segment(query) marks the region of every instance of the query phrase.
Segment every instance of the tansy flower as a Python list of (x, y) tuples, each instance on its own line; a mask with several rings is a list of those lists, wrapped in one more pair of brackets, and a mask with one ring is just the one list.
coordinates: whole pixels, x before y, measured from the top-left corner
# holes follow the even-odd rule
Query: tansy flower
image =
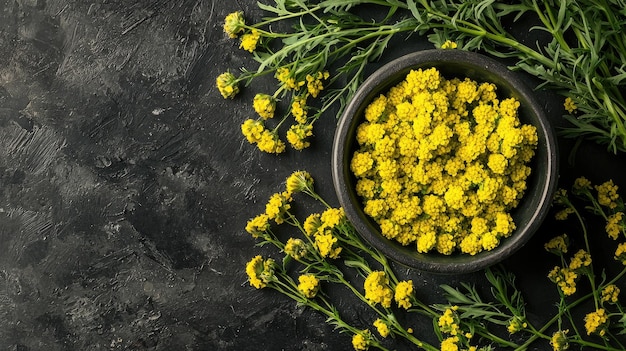
[(306, 77), (307, 85), (307, 89), (308, 93), (315, 98), (324, 88), (322, 81), (329, 78), (329, 72), (325, 71), (326, 72), (318, 72), (313, 75), (307, 75)]
[(269, 217), (267, 214), (263, 213), (248, 221), (245, 230), (255, 238), (262, 236), (266, 231), (270, 229)]
[(390, 333), (389, 325), (379, 318), (374, 321), (373, 325), (377, 330), (381, 337), (386, 338)]
[(592, 185), (591, 183), (587, 178), (583, 177), (580, 177), (576, 179), (575, 180), (572, 188), (574, 193), (579, 194), (583, 191), (592, 189)]
[(311, 274), (307, 274), (299, 276), (299, 280), (298, 289), (306, 298), (314, 298), (317, 293), (319, 289), (319, 279)]
[(262, 151), (267, 153), (271, 153), (278, 154), (284, 152), (285, 148), (284, 142), (280, 140), (276, 132), (265, 129), (262, 133), (260, 138), (257, 143), (258, 148)]
[(607, 223), (605, 229), (609, 237), (615, 240), (619, 237), (619, 235), (622, 231), (622, 224), (621, 224), (624, 214), (623, 212), (617, 212), (607, 217)]
[(556, 283), (560, 290), (567, 296), (574, 294), (576, 290), (576, 280), (578, 276), (576, 273), (568, 268), (562, 268), (557, 266), (548, 274), (548, 278), (553, 282)]
[(282, 67), (277, 69), (275, 76), (278, 81), (281, 82), (284, 87), (289, 90), (300, 90), (298, 89), (306, 83), (303, 81), (297, 81), (293, 74), (287, 67)]
[(577, 108), (576, 104), (575, 103), (571, 97), (566, 97), (565, 101), (564, 102), (564, 107), (570, 114), (574, 112)]
[(297, 260), (304, 258), (308, 252), (306, 243), (302, 240), (297, 238), (289, 238), (285, 244), (284, 250), (286, 254), (292, 257)]
[(590, 254), (584, 250), (580, 249), (572, 258), (569, 265), (569, 269), (573, 271), (582, 272), (583, 268), (590, 266), (592, 262)]
[(319, 213), (313, 213), (308, 216), (305, 220), (303, 224), (303, 228), (307, 236), (311, 236), (315, 234), (321, 226), (322, 225), (321, 216)]
[(261, 37), (261, 33), (256, 29), (252, 29), (251, 32), (244, 34), (241, 38), (240, 48), (242, 48), (247, 51), (251, 53), (254, 52)]
[(306, 141), (307, 138), (313, 135), (312, 128), (314, 127), (310, 124), (295, 124), (290, 127), (286, 134), (287, 140), (290, 144), (295, 150), (302, 150), (310, 146), (310, 142)]
[(338, 239), (333, 235), (331, 231), (323, 231), (323, 232), (315, 234), (315, 245), (320, 254), (324, 258), (329, 258), (334, 259), (338, 258), (342, 250), (338, 243)]
[(271, 196), (266, 205), (265, 213), (269, 219), (274, 220), (278, 224), (283, 223), (285, 215), (291, 207), (290, 203), (290, 198), (289, 194), (283, 193), (276, 193)]
[(596, 334), (600, 336), (604, 336), (608, 327), (608, 317), (604, 309), (599, 309), (586, 315), (584, 319), (585, 323), (585, 327), (587, 335)]
[(555, 214), (555, 219), (561, 221), (562, 221), (566, 220), (569, 216), (569, 215), (574, 213), (575, 212), (573, 208), (569, 207), (567, 207), (559, 211)]
[(253, 102), (253, 107), (256, 113), (265, 120), (269, 119), (274, 117), (274, 115), (276, 108), (276, 102), (275, 98), (267, 94), (259, 93), (254, 96)]
[(513, 334), (518, 332), (526, 328), (527, 327), (527, 323), (519, 317), (515, 316), (508, 322), (507, 329), (510, 334)]
[(245, 20), (242, 11), (237, 11), (227, 15), (224, 22), (223, 29), (226, 34), (231, 38), (236, 38), (239, 34), (245, 30)]
[(260, 141), (265, 130), (263, 122), (256, 120), (251, 119), (247, 119), (241, 126), (241, 130), (243, 135), (245, 136), (249, 143), (256, 143)]
[(394, 299), (400, 308), (409, 309), (412, 305), (411, 301), (411, 297), (413, 293), (413, 284), (411, 279), (407, 281), (400, 281), (397, 285), (395, 289)]
[(265, 260), (260, 255), (256, 255), (252, 260), (247, 263), (246, 267), (246, 271), (250, 285), (258, 289), (264, 288), (270, 282), (274, 279), (274, 265), (275, 263), (273, 259), (269, 259)]
[(307, 114), (308, 108), (306, 104), (307, 102), (307, 95), (300, 95), (295, 97), (294, 97), (293, 101), (291, 105), (291, 113), (297, 123), (302, 124), (307, 124)]
[(618, 302), (618, 298), (620, 291), (620, 290), (616, 285), (612, 284), (610, 284), (603, 288), (601, 294), (601, 301), (603, 302), (607, 302), (615, 304)]
[(626, 243), (622, 243), (620, 244), (619, 244), (616, 250), (614, 258), (619, 261), (622, 262), (623, 265), (626, 265)]
[(552, 336), (550, 341), (550, 345), (553, 347), (553, 351), (564, 351), (568, 349), (569, 348), (569, 344), (567, 336), (568, 331), (570, 330), (560, 330), (555, 332)]
[(545, 251), (551, 252), (555, 254), (560, 255), (567, 252), (569, 243), (569, 239), (566, 233), (561, 235), (553, 238), (543, 246), (547, 250)]
[(345, 213), (343, 208), (328, 208), (322, 213), (320, 218), (322, 223), (322, 228), (332, 229), (336, 227), (340, 224), (345, 220)]
[(232, 98), (240, 92), (237, 79), (231, 72), (226, 72), (219, 75), (216, 79), (216, 85), (219, 91), (224, 98)]
[(441, 331), (442, 332), (451, 335), (455, 336), (459, 333), (460, 329), (459, 322), (459, 318), (456, 312), (459, 306), (453, 306), (446, 309), (443, 314), (439, 317), (438, 321), (438, 325)]
[(598, 193), (597, 195), (598, 203), (611, 209), (617, 208), (617, 202), (616, 202), (619, 198), (618, 190), (618, 186), (614, 184), (612, 180), (608, 181), (595, 187)]
[(457, 336), (452, 336), (454, 337), (449, 337), (445, 339), (441, 342), (441, 351), (459, 351), (459, 344), (458, 346), (459, 341), (459, 337)]
[(393, 298), (393, 293), (389, 285), (389, 281), (384, 272), (380, 271), (374, 271), (369, 274), (364, 283), (365, 297), (369, 302), (373, 305), (380, 303), (383, 307), (388, 308), (391, 306), (392, 296)]
[(441, 45), (441, 49), (456, 49), (457, 47), (457, 43), (453, 41), (449, 40), (447, 40)]
[(364, 330), (359, 333), (357, 333), (353, 336), (352, 341), (352, 345), (355, 351), (363, 351), (368, 350), (370, 344), (371, 332), (368, 330)]
[(294, 193), (300, 192), (306, 190), (313, 191), (313, 185), (314, 181), (312, 177), (309, 172), (305, 171), (294, 171), (286, 180), (286, 190), (289, 194)]

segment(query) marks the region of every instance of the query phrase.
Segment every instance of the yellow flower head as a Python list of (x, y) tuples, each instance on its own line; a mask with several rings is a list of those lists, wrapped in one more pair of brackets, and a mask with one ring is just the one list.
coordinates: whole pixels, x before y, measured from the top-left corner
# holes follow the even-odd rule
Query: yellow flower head
[(244, 34), (241, 38), (240, 48), (242, 48), (247, 51), (251, 53), (254, 52), (261, 37), (261, 33), (256, 29), (252, 29), (249, 33)]
[(456, 49), (457, 47), (457, 43), (453, 41), (449, 40), (447, 40), (441, 45), (441, 49)]
[(323, 80), (329, 79), (329, 72), (325, 71), (326, 72), (318, 72), (313, 75), (306, 75), (307, 86), (307, 90), (309, 94), (315, 98), (324, 88), (323, 84)]
[(567, 336), (568, 331), (570, 330), (560, 330), (555, 332), (552, 336), (550, 341), (550, 345), (553, 347), (553, 351), (564, 351), (568, 349), (569, 348), (569, 344)]
[(309, 172), (305, 171), (294, 171), (286, 180), (286, 191), (291, 194), (291, 193), (295, 193), (307, 190), (309, 191), (313, 191), (313, 185), (314, 181), (312, 177)]
[(322, 228), (327, 229), (325, 228), (332, 229), (336, 227), (342, 223), (345, 219), (345, 213), (343, 208), (328, 208), (322, 213), (320, 218), (322, 223)]
[(303, 258), (307, 255), (308, 251), (306, 243), (302, 240), (297, 238), (289, 238), (285, 244), (284, 250), (286, 254), (292, 257), (297, 260), (299, 260)]
[(576, 280), (578, 276), (576, 272), (573, 271), (568, 268), (562, 268), (557, 266), (548, 274), (548, 278), (553, 282), (556, 283), (560, 290), (567, 296), (574, 294), (576, 290)]
[(458, 346), (459, 341), (459, 337), (457, 336), (453, 336), (445, 339), (441, 342), (441, 351), (459, 351), (459, 344)]
[(253, 102), (253, 107), (256, 113), (265, 120), (269, 119), (274, 117), (274, 115), (276, 108), (276, 102), (275, 98), (267, 94), (259, 93), (254, 96)]
[(262, 236), (270, 229), (269, 217), (267, 214), (263, 213), (248, 221), (245, 230), (255, 238)]
[(216, 79), (216, 85), (219, 91), (224, 98), (232, 98), (240, 92), (237, 79), (231, 72), (226, 72), (219, 75)]
[(581, 273), (584, 271), (584, 268), (590, 266), (592, 262), (591, 256), (587, 251), (580, 249), (572, 258), (569, 265), (569, 269)]
[(575, 180), (572, 188), (574, 193), (580, 194), (584, 191), (590, 190), (592, 189), (592, 185), (590, 181), (586, 178), (584, 177), (580, 177), (576, 179)]
[(598, 203), (611, 209), (617, 208), (617, 202), (620, 198), (618, 193), (618, 186), (614, 184), (612, 180), (608, 181), (595, 187), (598, 193), (597, 195)]
[(567, 219), (571, 213), (572, 214), (575, 213), (574, 209), (570, 207), (567, 207), (559, 211), (555, 214), (555, 219), (561, 221), (567, 220)]
[(603, 288), (601, 294), (601, 301), (615, 304), (618, 302), (618, 298), (620, 291), (620, 289), (614, 284), (610, 284)]
[(256, 255), (252, 260), (247, 263), (246, 268), (246, 272), (248, 276), (248, 279), (251, 285), (256, 288), (259, 289), (266, 287), (274, 278), (274, 269), (275, 263), (273, 259), (269, 259), (265, 260), (260, 255)]
[(278, 224), (283, 223), (285, 215), (291, 207), (290, 203), (289, 203), (291, 199), (289, 194), (285, 193), (274, 193), (270, 198), (266, 205), (265, 213), (269, 219), (274, 220)]
[(327, 230), (315, 234), (315, 245), (320, 254), (324, 258), (329, 258), (334, 259), (338, 258), (342, 250), (342, 246), (339, 246), (338, 239), (333, 235), (331, 231)]
[(516, 316), (517, 317), (514, 317), (508, 322), (507, 329), (510, 334), (513, 334), (523, 330), (527, 327), (527, 323), (522, 319), (521, 318)]
[(256, 143), (260, 141), (265, 130), (263, 122), (261, 121), (251, 119), (247, 119), (241, 126), (241, 130), (243, 135), (245, 136), (249, 143)]
[(262, 151), (268, 153), (280, 154), (285, 151), (285, 146), (284, 142), (280, 140), (276, 132), (277, 131), (273, 131), (265, 129), (262, 133), (260, 138), (257, 143), (258, 148)]
[(383, 307), (387, 308), (391, 306), (391, 302), (393, 297), (393, 292), (389, 286), (389, 281), (384, 272), (380, 271), (374, 271), (369, 274), (364, 283), (365, 297), (369, 302), (373, 305), (380, 303)]
[(455, 336), (459, 333), (460, 329), (459, 322), (459, 317), (456, 311), (458, 308), (456, 305), (446, 309), (443, 314), (439, 317), (438, 321), (438, 325), (441, 331), (442, 332), (450, 335)]
[(412, 306), (411, 299), (413, 292), (413, 283), (411, 279), (407, 281), (400, 281), (397, 285), (395, 290), (394, 299), (400, 308), (408, 309)]
[(310, 124), (295, 124), (290, 127), (286, 134), (287, 140), (292, 147), (296, 150), (302, 150), (310, 146), (310, 142), (305, 139), (313, 135), (312, 128), (314, 127)]
[(303, 95), (299, 95), (295, 97), (291, 105), (291, 113), (296, 121), (300, 124), (307, 124), (307, 116), (308, 108), (306, 104), (307, 102), (307, 94)]
[(377, 330), (381, 337), (386, 338), (390, 333), (389, 325), (379, 318), (374, 321), (373, 325)]
[(311, 274), (307, 274), (299, 276), (299, 280), (298, 289), (305, 297), (310, 299), (315, 297), (319, 289), (319, 279)]
[(308, 216), (305, 220), (303, 224), (303, 228), (307, 236), (311, 236), (317, 233), (322, 224), (321, 217), (322, 216), (318, 213), (313, 213)]
[(586, 315), (584, 319), (585, 323), (585, 327), (587, 335), (596, 334), (600, 336), (604, 336), (608, 327), (608, 317), (604, 309), (599, 309)]
[(236, 38), (239, 34), (245, 30), (245, 21), (244, 16), (242, 11), (237, 11), (227, 15), (224, 22), (223, 29), (226, 34), (231, 38)]
[(277, 69), (275, 76), (278, 81), (288, 90), (298, 90), (306, 83), (303, 81), (297, 81), (293, 74), (287, 67), (282, 67)]
[(607, 219), (607, 223), (605, 229), (608, 235), (611, 239), (616, 240), (619, 236), (619, 235), (623, 230), (623, 226), (622, 221), (624, 216), (624, 212), (616, 212), (615, 214), (609, 215)]
[(566, 97), (565, 101), (564, 102), (564, 107), (571, 115), (576, 109), (577, 111), (577, 107), (575, 103), (571, 97)]
[(363, 351), (368, 350), (370, 343), (371, 336), (371, 332), (368, 330), (363, 330), (362, 332), (354, 334), (352, 340), (352, 345), (355, 351)]
[(623, 243), (619, 244), (616, 250), (614, 258), (619, 261), (624, 265), (626, 265), (626, 243)]
[(569, 243), (569, 239), (567, 235), (568, 234), (564, 234), (553, 238), (547, 243), (543, 246), (546, 250), (555, 254), (560, 255), (567, 252)]

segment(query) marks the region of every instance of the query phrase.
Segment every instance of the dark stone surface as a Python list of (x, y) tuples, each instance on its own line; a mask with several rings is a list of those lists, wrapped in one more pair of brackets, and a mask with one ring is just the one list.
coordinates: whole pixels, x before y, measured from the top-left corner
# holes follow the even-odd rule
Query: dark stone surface
[[(233, 10), (243, 10), (250, 19), (263, 16), (252, 1), (221, 2), (212, 0), (137, 1), (0, 0), (0, 350), (350, 350), (350, 337), (333, 331), (320, 315), (296, 306), (292, 301), (270, 290), (257, 291), (247, 285), (243, 266), (253, 255), (274, 251), (254, 246), (254, 241), (243, 229), (247, 220), (263, 210), (263, 204), (293, 170), (306, 168), (314, 175), (319, 192), (336, 206), (330, 173), (330, 151), (335, 122), (332, 113), (317, 125), (314, 146), (300, 153), (291, 151), (281, 156), (263, 155), (244, 141), (238, 126), (253, 112), (249, 103), (255, 91), (246, 89), (236, 101), (223, 101), (213, 84), (217, 73), (252, 65), (250, 58), (222, 33), (222, 19)], [(543, 306), (552, 307), (556, 294), (544, 294), (549, 263), (540, 245), (555, 232), (548, 224), (527, 247), (506, 262), (528, 289), (530, 315), (541, 319)], [(605, 165), (624, 163), (623, 157), (613, 157), (592, 145), (578, 153), (575, 166), (562, 166), (564, 180), (571, 180), (580, 169), (595, 182), (612, 177), (624, 187), (620, 169)], [(427, 302), (440, 301), (440, 283), (483, 282), (481, 273), (461, 276), (438, 276), (400, 268), (400, 276), (413, 278), (418, 296)], [(425, 45), (412, 36), (411, 45), (393, 43), (383, 62)], [(347, 298), (339, 302), (349, 320), (361, 320), (367, 311)], [(543, 93), (544, 104), (557, 123), (562, 110)], [(413, 326), (425, 339), (433, 340), (431, 321)]]

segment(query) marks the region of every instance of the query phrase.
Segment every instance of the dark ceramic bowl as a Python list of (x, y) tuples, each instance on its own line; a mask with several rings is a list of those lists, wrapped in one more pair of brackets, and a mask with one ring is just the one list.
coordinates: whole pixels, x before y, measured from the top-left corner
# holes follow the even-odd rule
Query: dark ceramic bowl
[[(533, 97), (533, 91), (504, 65), (481, 54), (458, 50), (437, 50), (421, 51), (404, 56), (382, 67), (366, 79), (346, 108), (339, 122), (334, 139), (332, 155), (332, 172), (335, 189), (340, 203), (348, 217), (362, 237), (392, 260), (419, 270), (440, 273), (466, 273), (476, 271), (501, 261), (520, 249), (539, 228), (549, 209), (556, 187), (558, 171), (558, 157), (555, 133), (541, 108)], [(497, 86), (499, 98), (514, 97), (520, 101), (519, 116), (521, 122), (536, 126), (539, 140), (535, 155), (530, 165), (532, 172), (527, 181), (527, 189), (517, 208), (511, 214), (518, 228), (508, 237), (503, 239), (497, 248), (472, 255), (457, 253), (446, 255), (435, 253), (418, 253), (415, 244), (404, 246), (382, 236), (378, 224), (363, 211), (362, 202), (355, 189), (356, 179), (350, 169), (350, 160), (358, 145), (356, 141), (356, 129), (364, 119), (364, 110), (372, 100), (403, 80), (411, 69), (425, 68), (436, 67), (447, 79), (468, 77), (478, 82), (492, 82)]]

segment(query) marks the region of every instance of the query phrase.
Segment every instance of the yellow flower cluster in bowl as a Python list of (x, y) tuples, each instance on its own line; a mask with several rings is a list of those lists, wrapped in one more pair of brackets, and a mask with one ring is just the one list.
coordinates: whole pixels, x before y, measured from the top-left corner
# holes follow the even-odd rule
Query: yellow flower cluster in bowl
[(472, 255), (497, 247), (501, 239), (511, 235), (516, 226), (510, 213), (518, 204), (526, 189), (526, 180), (531, 172), (529, 164), (534, 155), (538, 140), (535, 126), (520, 123), (518, 116), (519, 101), (513, 98), (498, 99), (496, 85), (488, 82), (479, 83), (468, 78), (447, 79), (435, 68), (411, 70), (402, 82), (392, 87), (386, 94), (377, 96), (365, 109), (365, 119), (358, 127), (356, 137), (359, 147), (352, 156), (350, 168), (357, 179), (356, 192), (363, 199), (364, 212), (377, 222), (383, 236), (398, 241), (403, 245), (416, 244), (418, 252), (424, 253), (434, 251), (447, 255), (457, 251)]

